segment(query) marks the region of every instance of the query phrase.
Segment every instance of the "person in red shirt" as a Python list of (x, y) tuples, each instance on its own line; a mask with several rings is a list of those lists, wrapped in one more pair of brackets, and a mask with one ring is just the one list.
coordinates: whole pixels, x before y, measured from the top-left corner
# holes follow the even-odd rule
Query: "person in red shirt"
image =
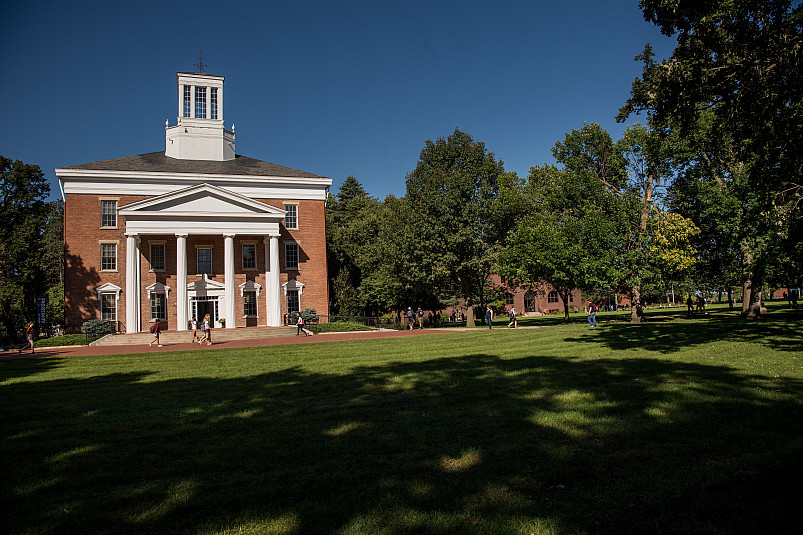
[[(33, 322), (29, 322), (26, 328), (25, 333), (26, 339), (29, 347), (31, 351), (31, 354), (35, 352), (33, 336), (34, 324)], [(24, 347), (19, 350), (19, 354), (26, 348)]]

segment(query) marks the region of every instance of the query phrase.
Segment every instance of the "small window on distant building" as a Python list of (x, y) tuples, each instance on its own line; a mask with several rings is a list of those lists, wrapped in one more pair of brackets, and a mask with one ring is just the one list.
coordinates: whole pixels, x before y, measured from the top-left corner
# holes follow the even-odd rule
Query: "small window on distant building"
[(210, 119), (218, 119), (218, 107), (217, 92), (217, 88), (210, 88)]
[(101, 271), (117, 271), (117, 243), (101, 243)]
[(183, 88), (183, 117), (191, 118), (192, 106), (192, 97), (191, 86), (185, 85)]
[(195, 118), (206, 118), (206, 87), (195, 87)]
[(505, 295), (505, 301), (506, 305), (513, 305), (514, 303), (514, 296), (511, 292), (506, 292)]
[(117, 200), (101, 200), (101, 227), (106, 228), (117, 228)]
[(548, 302), (551, 303), (558, 303), (559, 301), (559, 297), (558, 292), (554, 290), (549, 292), (548, 297)]
[(243, 244), (242, 249), (242, 269), (257, 269), (256, 254), (256, 244)]
[(298, 229), (298, 204), (285, 204), (283, 209), (287, 212), (284, 220), (286, 228), (291, 229)]
[(287, 313), (290, 314), (296, 313), (300, 311), (299, 293), (297, 289), (291, 289), (287, 291)]
[(211, 248), (197, 248), (197, 274), (212, 274), (212, 252)]
[(254, 290), (245, 290), (243, 293), (243, 312), (244, 316), (257, 316), (257, 292)]
[(165, 259), (165, 244), (161, 243), (151, 243), (150, 246), (150, 269), (153, 271), (162, 270), (166, 270)]
[(290, 269), (297, 270), (299, 265), (299, 253), (298, 244), (294, 243), (285, 244), (285, 268)]

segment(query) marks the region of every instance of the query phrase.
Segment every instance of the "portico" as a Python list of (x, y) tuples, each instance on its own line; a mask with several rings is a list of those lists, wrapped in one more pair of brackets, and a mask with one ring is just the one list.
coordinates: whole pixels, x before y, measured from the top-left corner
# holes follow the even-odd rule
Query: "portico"
[[(280, 223), (285, 215), (285, 211), (210, 184), (201, 184), (174, 192), (150, 198), (121, 207), (119, 213), (125, 223), (124, 231), (127, 241), (126, 295), (141, 296), (141, 241), (144, 236), (174, 235), (176, 242), (176, 330), (187, 330), (190, 316), (197, 307), (193, 307), (191, 298), (197, 298), (196, 291), (208, 288), (209, 283), (188, 282), (187, 240), (189, 236), (222, 235), (224, 242), (223, 296), (214, 295), (219, 305), (211, 316), (218, 326), (237, 328), (237, 315), (235, 305), (235, 236), (260, 236), (265, 246), (265, 294), (266, 326), (281, 326), (281, 309), (279, 249)], [(126, 327), (127, 332), (137, 332), (143, 330), (139, 322), (141, 316), (141, 300), (129, 299)], [(203, 276), (203, 281), (209, 281), (206, 267), (199, 264), (197, 274)], [(222, 302), (222, 315), (219, 309)]]

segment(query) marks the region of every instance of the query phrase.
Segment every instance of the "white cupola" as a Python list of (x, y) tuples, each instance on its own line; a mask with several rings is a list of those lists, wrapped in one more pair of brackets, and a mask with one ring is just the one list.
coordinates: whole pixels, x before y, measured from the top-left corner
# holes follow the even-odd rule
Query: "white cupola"
[(172, 158), (188, 160), (208, 160), (221, 161), (235, 159), (235, 131), (225, 129), (223, 118), (223, 89), (224, 77), (201, 72), (191, 73), (177, 73), (178, 109), (177, 125), (172, 127), (166, 124), (166, 148), (165, 155)]

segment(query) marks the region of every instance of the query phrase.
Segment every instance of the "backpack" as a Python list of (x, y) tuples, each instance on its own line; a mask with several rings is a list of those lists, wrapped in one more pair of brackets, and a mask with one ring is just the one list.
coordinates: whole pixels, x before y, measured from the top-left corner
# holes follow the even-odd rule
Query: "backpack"
[(155, 323), (150, 326), (150, 332), (151, 334), (155, 334), (157, 325)]
[(594, 312), (598, 312), (598, 306), (596, 304), (592, 304), (591, 309)]

